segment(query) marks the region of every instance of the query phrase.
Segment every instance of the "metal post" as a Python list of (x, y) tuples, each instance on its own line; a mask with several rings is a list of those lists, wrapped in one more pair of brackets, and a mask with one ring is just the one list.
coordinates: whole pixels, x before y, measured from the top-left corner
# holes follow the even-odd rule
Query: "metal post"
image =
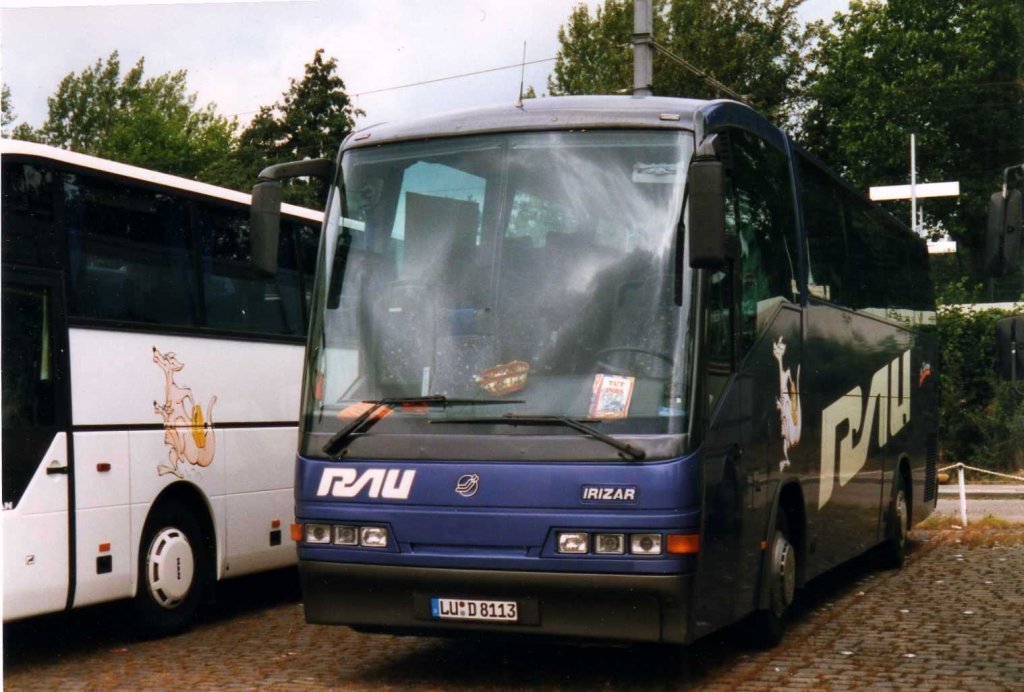
[(960, 508), (962, 524), (965, 529), (968, 524), (966, 496), (964, 473), (964, 468), (962, 463), (958, 463), (958, 470), (959, 490), (960, 498)]
[(917, 225), (917, 202), (916, 179), (916, 137), (914, 133), (911, 133), (910, 138), (911, 178), (911, 228), (915, 233), (918, 232)]
[(633, 36), (634, 58), (634, 81), (633, 92), (634, 96), (652, 96), (653, 71), (652, 48), (651, 44), (653, 28), (653, 10), (651, 0), (634, 0), (634, 31)]
[(1017, 327), (1019, 323), (1016, 319), (1011, 324), (1010, 346), (1011, 366), (1011, 382), (1016, 383), (1018, 378), (1017, 367), (1017, 358), (1018, 346)]

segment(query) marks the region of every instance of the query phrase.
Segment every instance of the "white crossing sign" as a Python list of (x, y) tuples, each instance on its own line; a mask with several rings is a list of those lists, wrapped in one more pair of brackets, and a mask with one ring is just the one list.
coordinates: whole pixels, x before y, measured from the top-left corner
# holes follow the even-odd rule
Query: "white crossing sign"
[(897, 185), (872, 187), (868, 190), (871, 201), (881, 201), (910, 199), (915, 195), (917, 199), (935, 197), (958, 196), (960, 192), (960, 186), (958, 181), (952, 182), (928, 183), (919, 183), (915, 185), (916, 191), (912, 190), (912, 185)]

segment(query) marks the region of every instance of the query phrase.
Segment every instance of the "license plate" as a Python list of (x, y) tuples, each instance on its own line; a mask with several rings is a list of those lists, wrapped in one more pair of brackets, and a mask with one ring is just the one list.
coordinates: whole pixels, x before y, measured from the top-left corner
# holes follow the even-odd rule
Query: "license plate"
[(511, 601), (499, 601), (444, 598), (431, 598), (431, 605), (432, 617), (438, 619), (481, 621), (516, 622), (519, 616), (517, 602)]

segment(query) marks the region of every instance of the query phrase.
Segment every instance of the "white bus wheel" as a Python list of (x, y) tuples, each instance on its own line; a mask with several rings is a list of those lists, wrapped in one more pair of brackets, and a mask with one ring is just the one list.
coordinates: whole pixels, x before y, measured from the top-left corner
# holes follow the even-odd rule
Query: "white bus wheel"
[(155, 508), (147, 522), (140, 544), (139, 557), (138, 586), (134, 604), (136, 625), (144, 636), (165, 636), (183, 631), (189, 627), (202, 600), (209, 572), (207, 555), (199, 523), (187, 506), (172, 501)]

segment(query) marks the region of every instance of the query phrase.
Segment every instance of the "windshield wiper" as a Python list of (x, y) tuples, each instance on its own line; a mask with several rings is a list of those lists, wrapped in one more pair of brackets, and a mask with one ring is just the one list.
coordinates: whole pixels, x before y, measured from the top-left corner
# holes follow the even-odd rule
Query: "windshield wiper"
[(519, 414), (510, 413), (500, 417), (432, 420), (429, 423), (436, 424), (446, 423), (453, 424), (505, 424), (514, 426), (518, 425), (561, 426), (568, 427), (587, 436), (602, 442), (618, 450), (624, 455), (636, 460), (642, 460), (646, 458), (645, 451), (603, 433), (579, 420), (563, 416), (551, 415)]
[[(367, 409), (334, 434), (322, 448), (323, 452), (331, 456), (336, 456), (345, 446), (355, 432), (368, 423), (373, 415), (378, 411), (385, 408), (393, 408), (405, 405), (436, 407), (486, 405), (524, 404), (524, 400), (449, 398), (443, 395), (431, 395), (414, 397), (390, 398), (362, 402), (370, 405)], [(377, 422), (378, 418), (370, 423)]]

